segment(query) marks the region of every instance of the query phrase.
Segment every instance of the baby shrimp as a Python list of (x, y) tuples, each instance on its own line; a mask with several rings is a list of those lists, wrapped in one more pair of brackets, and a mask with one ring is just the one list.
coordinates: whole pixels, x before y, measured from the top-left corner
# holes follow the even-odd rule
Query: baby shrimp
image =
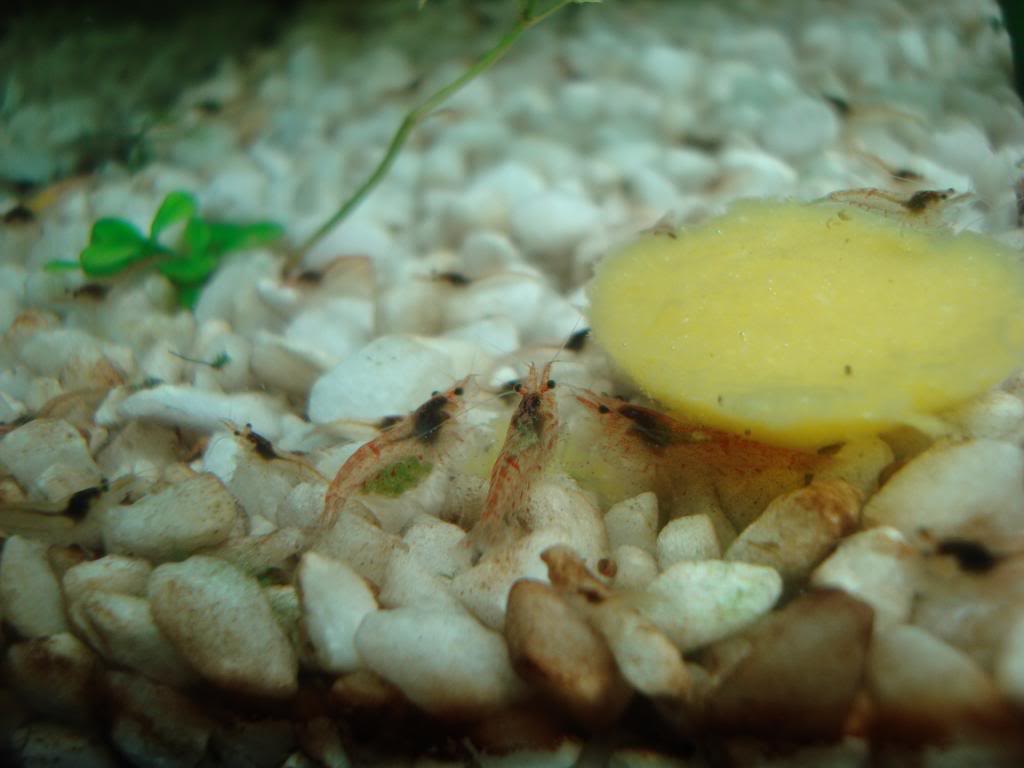
[(969, 199), (970, 193), (957, 194), (953, 188), (937, 190), (920, 190), (905, 196), (873, 188), (863, 188), (839, 191), (827, 195), (822, 201), (838, 202), (852, 205), (887, 216), (893, 215), (934, 225), (938, 224), (943, 213), (951, 204)]
[(531, 364), (526, 382), (515, 387), (521, 399), (510, 421), (504, 443), (491, 471), (488, 493), (480, 519), (471, 534), (471, 540), (478, 544), (485, 542), (492, 543), (499, 532), (510, 527), (526, 528), (524, 517), (532, 490), (553, 456), (557, 442), (559, 421), (554, 394), (555, 383), (550, 377), (551, 363), (547, 363), (538, 377), (537, 368)]
[(338, 515), (352, 496), (358, 492), (380, 493), (397, 496), (427, 475), (433, 467), (435, 458), (443, 454), (445, 450), (455, 439), (455, 430), (449, 428), (452, 422), (456, 422), (463, 409), (463, 397), (468, 378), (457, 382), (446, 392), (437, 392), (410, 414), (387, 422), (379, 436), (360, 447), (339, 470), (328, 488), (323, 511), (317, 527), (321, 533), (333, 527)]

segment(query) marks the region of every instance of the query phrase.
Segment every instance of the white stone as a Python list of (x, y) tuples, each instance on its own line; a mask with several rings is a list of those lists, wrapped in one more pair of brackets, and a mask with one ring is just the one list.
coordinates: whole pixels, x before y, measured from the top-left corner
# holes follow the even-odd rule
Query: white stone
[(745, 197), (783, 195), (791, 193), (798, 179), (796, 171), (787, 162), (759, 150), (735, 147), (727, 149), (721, 153), (720, 160), (723, 172), (727, 175), (726, 187), (734, 189)]
[(605, 515), (605, 523), (610, 547), (615, 548), (626, 545), (642, 549), (652, 554), (656, 553), (656, 542), (658, 522), (658, 507), (657, 496), (652, 492), (646, 492), (620, 502), (611, 507)]
[(467, 544), (465, 531), (459, 526), (429, 517), (419, 518), (405, 531), (402, 540), (408, 549), (428, 572), (446, 578), (451, 578), (468, 569), (472, 561), (472, 548)]
[(384, 336), (376, 339), (354, 354), (346, 358), (316, 381), (310, 393), (308, 412), (310, 420), (319, 424), (344, 419), (373, 422), (387, 416), (412, 411), (430, 397), (431, 391), (447, 389), (456, 378), (451, 358), (414, 338), (405, 336)]
[(145, 560), (113, 554), (72, 566), (63, 574), (62, 585), (65, 597), (68, 602), (73, 602), (91, 591), (106, 591), (129, 595), (142, 596), (146, 594), (148, 580), (153, 567)]
[(486, 318), (450, 329), (444, 334), (450, 338), (467, 341), (477, 345), (489, 355), (497, 357), (510, 354), (519, 349), (521, 345), (519, 332), (514, 322), (506, 317), (493, 317)]
[(362, 665), (354, 644), (355, 634), (364, 617), (377, 609), (377, 601), (364, 579), (344, 563), (308, 551), (300, 561), (297, 578), (302, 603), (304, 624), (319, 666), (322, 670), (334, 673), (351, 672)]
[(226, 422), (239, 426), (251, 424), (254, 431), (272, 440), (279, 435), (280, 405), (264, 394), (251, 392), (228, 394), (200, 390), (190, 387), (164, 385), (139, 391), (124, 397), (103, 421), (97, 414), (97, 422), (105, 426), (113, 426), (123, 422), (137, 419), (209, 433), (223, 429)]
[(613, 582), (614, 586), (617, 590), (630, 590), (646, 588), (658, 574), (658, 565), (650, 551), (630, 545), (622, 545), (615, 548), (613, 554), (616, 569)]
[(816, 99), (801, 98), (782, 105), (770, 112), (761, 126), (759, 134), (762, 143), (768, 151), (786, 158), (798, 158), (820, 152), (835, 142), (839, 133), (839, 124), (836, 115), (828, 105)]
[(640, 72), (643, 78), (673, 97), (678, 98), (689, 89), (698, 78), (702, 64), (700, 56), (689, 50), (663, 45), (654, 45), (649, 47), (645, 47), (639, 57)]
[(102, 479), (99, 469), (92, 458), (84, 438), (72, 425), (62, 420), (38, 418), (9, 432), (0, 442), (0, 462), (30, 495), (48, 501), (60, 501), (79, 491), (98, 486)]
[(379, 586), (383, 581), (389, 561), (394, 551), (402, 546), (400, 538), (393, 534), (385, 532), (376, 524), (356, 514), (343, 511), (339, 514), (336, 524), (314, 545), (316, 552), (347, 563), (362, 577)]
[(506, 645), (501, 636), (483, 627), (473, 619), (463, 614), (403, 609), (379, 611), (367, 616), (356, 635), (356, 648), (369, 668), (396, 686), (415, 704), (429, 713), (440, 716), (478, 716), (514, 702), (521, 695), (522, 685), (511, 666)]
[(148, 495), (131, 505), (113, 507), (105, 511), (102, 522), (104, 548), (111, 553), (145, 558), (154, 561), (182, 559), (203, 548), (216, 546), (226, 541), (233, 531), (240, 530), (241, 519), (235, 500), (215, 476), (204, 474), (168, 487), (159, 493)]
[(711, 519), (705, 513), (673, 519), (660, 532), (657, 539), (657, 556), (659, 568), (663, 570), (678, 562), (717, 559), (721, 556), (720, 548)]
[(295, 346), (282, 337), (264, 332), (260, 332), (256, 335), (250, 360), (251, 372), (256, 382), (269, 388), (281, 390), (290, 395), (298, 397), (305, 397), (315, 381), (324, 371), (320, 363), (321, 358), (319, 351), (312, 355), (304, 348)]
[(294, 348), (303, 352), (325, 367), (355, 352), (365, 345), (370, 339), (374, 323), (374, 307), (372, 302), (364, 299), (340, 297), (313, 306), (301, 312), (294, 317), (284, 331), (285, 338)]
[(909, 620), (916, 588), (919, 559), (917, 551), (907, 544), (903, 536), (894, 528), (880, 527), (855, 534), (844, 540), (835, 552), (817, 567), (811, 577), (811, 584), (817, 587), (841, 589), (871, 605), (875, 612), (874, 628), (878, 631)]
[(476, 281), (457, 294), (452, 296), (445, 307), (445, 325), (450, 328), (464, 325), (488, 318), (502, 317), (512, 321), (519, 332), (524, 333), (528, 331), (534, 320), (535, 315), (541, 311), (542, 303), (547, 294), (546, 287), (542, 281), (532, 276), (509, 272), (496, 275)]
[(992, 390), (969, 401), (952, 413), (950, 417), (963, 431), (968, 438), (986, 438), (1011, 442), (1018, 442), (1024, 432), (1024, 401), (1012, 394), (999, 390)]
[(5, 540), (0, 558), (0, 603), (3, 609), (4, 620), (14, 627), (21, 636), (28, 638), (42, 637), (67, 631), (67, 624), (59, 582), (47, 557), (48, 546), (43, 543), (15, 535)]
[(995, 665), (995, 681), (1000, 690), (1012, 701), (1019, 706), (1024, 703), (1024, 616), (1020, 616), (1014, 623), (1004, 639), (1003, 644)]
[(559, 190), (551, 190), (523, 199), (512, 207), (510, 217), (511, 232), (527, 253), (537, 257), (555, 257), (565, 255), (585, 237), (599, 223), (599, 212), (592, 202), (579, 195)]
[(475, 178), (467, 189), (450, 207), (446, 214), (446, 219), (454, 232), (465, 232), (483, 228), (503, 229), (506, 225), (511, 207), (523, 200), (540, 193), (545, 185), (543, 178), (533, 170), (519, 163), (508, 162), (486, 170)]
[(202, 676), (219, 686), (246, 694), (287, 699), (297, 690), (297, 661), (295, 652), (275, 619), (268, 603), (257, 582), (226, 562), (203, 556), (194, 556), (184, 562), (160, 565), (152, 574), (148, 589), (150, 604), (156, 624), (178, 651)]
[(938, 445), (920, 454), (894, 474), (865, 507), (863, 517), (866, 525), (889, 525), (910, 536), (917, 535), (922, 529), (939, 538), (961, 534), (982, 533), (1011, 534), (1024, 530), (1024, 455), (1017, 446), (999, 441), (981, 439), (954, 444)]
[(656, 578), (637, 601), (637, 609), (667, 635), (685, 653), (735, 633), (751, 625), (772, 608), (782, 592), (782, 580), (774, 569), (762, 566), (710, 560), (676, 563)]
[(466, 267), (467, 277), (480, 278), (497, 271), (502, 271), (522, 261), (522, 257), (518, 249), (504, 232), (492, 230), (475, 230), (467, 235), (460, 246), (459, 254)]
[(397, 550), (390, 560), (381, 586), (380, 599), (381, 605), (387, 608), (409, 608), (439, 611), (445, 613), (461, 613), (465, 610), (459, 600), (450, 593), (450, 581), (430, 572), (413, 553)]
[(89, 590), (70, 603), (69, 614), (76, 628), (108, 663), (134, 670), (156, 681), (178, 686), (187, 685), (196, 682), (196, 674), (157, 627), (147, 600), (143, 597), (98, 590)]

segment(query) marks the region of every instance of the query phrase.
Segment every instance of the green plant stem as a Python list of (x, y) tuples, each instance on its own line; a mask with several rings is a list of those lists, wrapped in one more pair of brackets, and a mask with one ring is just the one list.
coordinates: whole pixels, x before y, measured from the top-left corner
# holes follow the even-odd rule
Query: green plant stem
[(328, 220), (319, 227), (290, 254), (285, 266), (286, 272), (294, 269), (305, 255), (322, 239), (349, 215), (361, 203), (388, 172), (412, 130), (446, 100), (501, 59), (524, 32), (547, 18), (565, 6), (579, 0), (557, 0), (551, 7), (536, 15), (532, 14), (533, 2), (526, 3), (516, 25), (501, 38), (498, 43), (485, 53), (460, 76), (428, 97), (406, 114), (392, 138), (382, 159), (369, 176)]

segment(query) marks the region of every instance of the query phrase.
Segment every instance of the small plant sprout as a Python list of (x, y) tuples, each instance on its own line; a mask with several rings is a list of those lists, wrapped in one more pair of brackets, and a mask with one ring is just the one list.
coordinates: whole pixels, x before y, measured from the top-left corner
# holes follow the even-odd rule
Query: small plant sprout
[[(130, 268), (145, 264), (152, 267), (169, 279), (176, 288), (179, 304), (192, 309), (202, 287), (219, 265), (221, 259), (228, 253), (267, 244), (280, 238), (284, 230), (280, 225), (270, 222), (243, 224), (207, 221), (197, 214), (197, 205), (193, 195), (183, 191), (173, 191), (166, 196), (153, 218), (147, 236), (127, 220), (115, 218), (101, 218), (92, 227), (89, 244), (81, 251), (78, 261), (56, 260), (45, 265), (48, 271), (80, 269), (90, 278), (110, 278)], [(161, 242), (161, 237), (170, 227), (185, 222), (177, 244), (173, 247)]]

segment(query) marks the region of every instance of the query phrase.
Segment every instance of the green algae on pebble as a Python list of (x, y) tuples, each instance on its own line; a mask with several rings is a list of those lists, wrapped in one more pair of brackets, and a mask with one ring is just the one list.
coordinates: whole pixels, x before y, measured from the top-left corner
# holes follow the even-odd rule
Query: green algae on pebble
[(1000, 382), (1024, 361), (1024, 269), (1021, 254), (987, 237), (914, 224), (908, 219), (837, 202), (741, 201), (724, 215), (673, 236), (649, 235), (602, 262), (590, 287), (592, 331), (614, 362), (648, 395), (679, 414), (768, 442), (799, 447), (816, 447), (899, 425), (935, 429), (937, 412), (956, 405)]

